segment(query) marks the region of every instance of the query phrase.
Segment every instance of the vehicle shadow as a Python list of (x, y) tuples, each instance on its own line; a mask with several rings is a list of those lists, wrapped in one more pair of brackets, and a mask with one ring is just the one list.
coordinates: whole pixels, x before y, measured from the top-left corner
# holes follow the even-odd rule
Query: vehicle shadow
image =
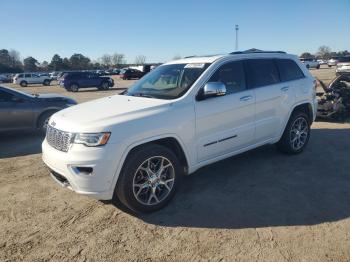
[[(203, 168), (192, 175), (185, 178), (181, 187), (172, 201), (168, 206), (155, 213), (136, 216), (147, 223), (170, 227), (222, 228), (229, 229), (305, 225), (310, 225), (341, 220), (350, 217), (350, 138), (350, 129), (313, 129), (309, 145), (302, 154), (290, 156), (279, 153), (273, 145), (265, 146), (238, 156), (233, 157)], [(118, 203), (117, 206), (127, 210)]]
[(44, 136), (39, 134), (35, 132), (24, 132), (0, 134), (0, 159), (5, 158), (24, 156), (27, 155), (41, 153), (41, 146), (43, 139), (44, 141)]

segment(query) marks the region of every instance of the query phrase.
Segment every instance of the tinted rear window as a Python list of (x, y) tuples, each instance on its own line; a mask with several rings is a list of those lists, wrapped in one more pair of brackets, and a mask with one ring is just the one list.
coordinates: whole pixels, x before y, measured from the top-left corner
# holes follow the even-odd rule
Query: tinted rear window
[(247, 80), (249, 87), (258, 87), (275, 84), (279, 82), (279, 75), (275, 64), (273, 60), (271, 59), (255, 59), (253, 60), (247, 60)]
[(281, 81), (289, 81), (299, 79), (304, 77), (304, 75), (300, 68), (299, 67), (293, 60), (287, 59), (277, 59), (276, 61), (279, 71), (281, 79)]

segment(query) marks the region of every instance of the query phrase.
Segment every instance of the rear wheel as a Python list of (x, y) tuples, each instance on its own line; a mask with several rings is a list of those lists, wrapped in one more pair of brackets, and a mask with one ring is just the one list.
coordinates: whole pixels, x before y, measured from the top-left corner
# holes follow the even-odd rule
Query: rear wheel
[(168, 203), (174, 195), (181, 178), (181, 170), (179, 161), (174, 153), (166, 147), (154, 144), (149, 144), (133, 152), (127, 159), (120, 174), (116, 188), (115, 193), (121, 202), (133, 211), (145, 213), (155, 211), (160, 209)]
[(25, 81), (21, 81), (20, 84), (20, 86), (25, 87), (26, 87), (28, 83)]
[(285, 153), (292, 154), (297, 154), (303, 151), (307, 144), (309, 140), (310, 134), (310, 120), (308, 116), (305, 112), (301, 111), (297, 111), (293, 113), (288, 122), (281, 139), (277, 144), (278, 149)]
[(70, 90), (73, 92), (78, 92), (79, 90), (79, 86), (77, 84), (73, 84), (70, 86)]

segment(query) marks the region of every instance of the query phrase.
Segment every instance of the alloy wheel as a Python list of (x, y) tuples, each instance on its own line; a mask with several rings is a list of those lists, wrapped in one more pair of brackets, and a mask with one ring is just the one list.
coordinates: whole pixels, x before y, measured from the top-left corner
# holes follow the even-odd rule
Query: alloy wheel
[(154, 156), (146, 160), (139, 166), (134, 175), (133, 182), (133, 191), (134, 195), (138, 202), (144, 205), (154, 205), (158, 204), (164, 200), (169, 194), (172, 190), (174, 185), (175, 177), (175, 172), (173, 164), (166, 158), (162, 156)]
[(309, 127), (308, 123), (306, 119), (302, 117), (298, 117), (300, 118), (295, 119), (291, 127), (290, 134), (290, 143), (292, 147), (295, 151), (299, 150), (306, 144), (309, 132)]

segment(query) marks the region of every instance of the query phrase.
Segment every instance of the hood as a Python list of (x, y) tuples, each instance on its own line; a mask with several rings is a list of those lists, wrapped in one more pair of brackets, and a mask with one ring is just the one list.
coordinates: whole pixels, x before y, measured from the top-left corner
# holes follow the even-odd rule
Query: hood
[(128, 121), (136, 118), (140, 118), (164, 110), (167, 106), (173, 103), (169, 100), (165, 100), (141, 97), (137, 97), (120, 95), (116, 95), (87, 102), (65, 109), (54, 114), (49, 123), (55, 122), (55, 127), (62, 130), (70, 132), (86, 132), (91, 130), (91, 132), (103, 131), (103, 128), (109, 127), (121, 122)]

